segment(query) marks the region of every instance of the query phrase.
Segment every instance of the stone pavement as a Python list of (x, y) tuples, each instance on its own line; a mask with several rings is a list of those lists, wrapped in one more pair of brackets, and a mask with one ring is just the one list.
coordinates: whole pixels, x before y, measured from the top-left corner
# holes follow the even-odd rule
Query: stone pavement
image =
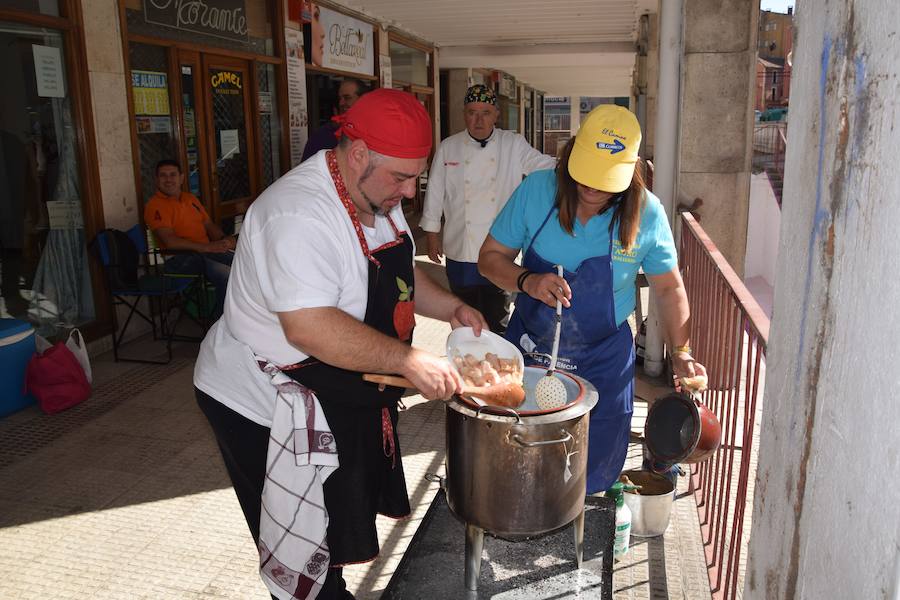
[[(95, 360), (95, 393), (87, 403), (50, 417), (32, 407), (0, 421), (0, 597), (4, 599), (208, 599), (261, 600), (269, 598), (256, 572), (257, 556), (210, 431), (194, 402), (191, 381), (195, 345), (180, 345), (171, 364), (158, 366), (113, 363), (108, 355)], [(378, 519), (382, 553), (374, 562), (345, 569), (349, 587), (360, 600), (375, 600), (385, 587), (438, 488), (424, 477), (429, 473), (443, 474), (443, 404), (409, 395), (399, 425), (413, 515), (405, 520)], [(615, 598), (709, 598), (709, 592), (695, 505), (682, 478), (669, 530), (663, 538), (633, 541), (631, 555), (616, 566), (614, 581)], [(449, 326), (420, 317), (415, 336), (415, 344), (441, 353)], [(655, 390), (639, 379), (637, 395), (651, 398)], [(641, 401), (636, 405), (635, 428), (640, 429), (645, 409)], [(628, 465), (640, 463), (640, 447), (631, 447)]]

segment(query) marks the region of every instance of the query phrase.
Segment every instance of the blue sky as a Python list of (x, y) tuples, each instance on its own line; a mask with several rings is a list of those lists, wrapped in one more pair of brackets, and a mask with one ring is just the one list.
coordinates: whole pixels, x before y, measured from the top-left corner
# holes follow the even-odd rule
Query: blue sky
[(783, 13), (787, 13), (787, 6), (795, 6), (795, 0), (761, 0), (760, 7), (761, 9), (775, 12)]

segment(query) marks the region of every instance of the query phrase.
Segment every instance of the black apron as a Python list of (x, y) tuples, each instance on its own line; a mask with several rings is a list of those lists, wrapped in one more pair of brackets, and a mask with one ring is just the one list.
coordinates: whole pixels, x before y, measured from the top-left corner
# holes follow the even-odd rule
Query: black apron
[[(329, 515), (327, 537), (332, 567), (369, 561), (378, 555), (379, 547), (375, 523), (376, 513), (395, 518), (408, 517), (410, 508), (396, 429), (398, 416), (397, 405), (403, 390), (390, 386), (380, 392), (377, 385), (363, 381), (361, 373), (338, 368), (311, 357), (297, 365), (283, 369), (286, 374), (315, 392), (337, 443), (340, 466), (324, 483), (326, 509)], [(396, 240), (373, 250), (369, 249), (353, 203), (339, 174), (334, 152), (330, 151), (326, 158), (337, 190), (357, 233), (362, 251), (368, 262), (368, 299), (364, 323), (386, 335), (410, 343), (415, 322), (413, 295), (413, 244), (407, 232), (399, 232), (393, 221), (387, 217), (396, 235)]]

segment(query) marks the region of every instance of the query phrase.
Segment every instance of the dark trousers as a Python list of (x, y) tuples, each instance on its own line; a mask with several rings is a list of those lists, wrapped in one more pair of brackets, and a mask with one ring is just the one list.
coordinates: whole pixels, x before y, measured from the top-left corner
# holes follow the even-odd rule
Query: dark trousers
[(507, 295), (505, 291), (491, 284), (470, 286), (458, 286), (450, 283), (451, 292), (469, 305), (480, 311), (485, 318), (492, 332), (502, 335), (506, 328), (503, 322), (507, 315)]
[(164, 269), (169, 273), (175, 273), (204, 275), (207, 280), (215, 287), (216, 303), (213, 308), (210, 322), (217, 320), (222, 314), (229, 276), (234, 253), (230, 252), (223, 253), (201, 253), (179, 254), (166, 257)]
[[(255, 544), (258, 544), (261, 507), (261, 496), (265, 479), (266, 461), (270, 429), (255, 423), (228, 408), (200, 390), (195, 388), (198, 405), (208, 420), (214, 433), (226, 467)], [(327, 577), (317, 597), (320, 600), (346, 600), (354, 597), (346, 590), (346, 583), (342, 576), (342, 568), (329, 568)]]

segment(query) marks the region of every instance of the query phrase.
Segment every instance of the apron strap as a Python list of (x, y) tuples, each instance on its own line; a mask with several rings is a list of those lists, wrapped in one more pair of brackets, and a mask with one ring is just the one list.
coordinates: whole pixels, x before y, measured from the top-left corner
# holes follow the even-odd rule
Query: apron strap
[(551, 216), (556, 208), (554, 204), (549, 210), (541, 225), (536, 232), (530, 241), (529, 244), (525, 250), (525, 254), (530, 250), (538, 236), (542, 230), (549, 220)]
[[(329, 150), (326, 155), (327, 165), (339, 198), (346, 210), (356, 232), (363, 253), (375, 266), (380, 268), (381, 262), (374, 256), (374, 252), (369, 249), (361, 224), (358, 218), (358, 211), (353, 203), (339, 170), (334, 150)], [(375, 252), (397, 245), (402, 242), (400, 232), (390, 215), (386, 215), (396, 239), (377, 248)]]

